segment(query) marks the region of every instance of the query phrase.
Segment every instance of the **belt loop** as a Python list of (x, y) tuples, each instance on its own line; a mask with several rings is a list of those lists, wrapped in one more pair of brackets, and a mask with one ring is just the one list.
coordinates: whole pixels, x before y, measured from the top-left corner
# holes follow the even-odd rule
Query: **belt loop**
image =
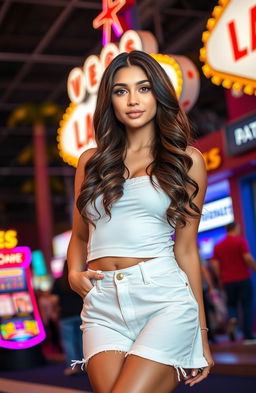
[(138, 264), (140, 268), (141, 273), (143, 280), (144, 284), (150, 284), (150, 280), (147, 273), (145, 267), (144, 269), (145, 262), (143, 261), (141, 262), (138, 263)]
[[(95, 285), (98, 292), (101, 292), (101, 280), (103, 279), (97, 279), (94, 281), (96, 281)], [(96, 273), (102, 273), (102, 271), (100, 270), (96, 270)]]

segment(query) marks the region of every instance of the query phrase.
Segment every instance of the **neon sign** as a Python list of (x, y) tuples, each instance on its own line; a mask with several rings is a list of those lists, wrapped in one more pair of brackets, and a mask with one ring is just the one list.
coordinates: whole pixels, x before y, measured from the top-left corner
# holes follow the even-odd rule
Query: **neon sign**
[(254, 0), (219, 0), (219, 5), (213, 8), (212, 16), (207, 23), (207, 31), (203, 32), (202, 39), (204, 46), (200, 51), (200, 60), (206, 64), (202, 68), (204, 73), (207, 78), (211, 78), (212, 84), (221, 85), (225, 88), (231, 88), (245, 93), (251, 95), (256, 93), (256, 79), (255, 75), (256, 53), (256, 4)]
[(226, 125), (225, 129), (226, 143), (228, 154), (232, 156), (241, 154), (247, 151), (250, 151), (256, 148), (256, 115), (254, 114), (240, 119), (234, 123), (230, 123)]
[(10, 249), (16, 247), (16, 246), (18, 243), (17, 235), (17, 231), (15, 230), (10, 229), (6, 231), (0, 230), (0, 249)]
[(201, 232), (224, 226), (234, 221), (234, 216), (233, 211), (232, 200), (230, 196), (211, 202), (207, 203), (203, 205), (202, 216), (199, 226), (199, 232)]
[(206, 170), (209, 171), (217, 169), (221, 165), (222, 161), (221, 152), (219, 148), (218, 147), (214, 147), (209, 150), (210, 151), (204, 152), (202, 153), (206, 166)]
[[(199, 92), (199, 74), (194, 64), (187, 57), (158, 54), (158, 45), (156, 40), (152, 33), (145, 31), (138, 31), (128, 30), (122, 35), (118, 44), (108, 43), (103, 47), (99, 56), (93, 55), (89, 56), (85, 61), (83, 67), (76, 67), (72, 69), (68, 77), (67, 86), (67, 91), (71, 102), (64, 115), (62, 120), (61, 120), (57, 138), (60, 155), (65, 162), (76, 167), (79, 157), (83, 151), (96, 146), (94, 134), (92, 117), (95, 109), (97, 93), (102, 75), (104, 71), (109, 64), (119, 53), (140, 50), (151, 54), (161, 65), (167, 73), (175, 89), (178, 98), (183, 108), (187, 111), (192, 107), (198, 96)], [(105, 21), (106, 16), (112, 15), (111, 12), (118, 9), (110, 7), (117, 7), (117, 3), (121, 4), (121, 2), (106, 2), (103, 3), (113, 10), (108, 12), (104, 7), (104, 12), (99, 15), (96, 20), (103, 22), (109, 27), (110, 22)]]
[[(123, 34), (124, 30), (120, 21), (116, 13), (121, 10), (127, 4), (127, 0), (102, 0), (103, 7), (103, 11), (93, 20), (93, 27), (96, 29), (103, 26), (103, 31), (102, 42), (103, 46), (111, 42), (111, 27), (118, 38)], [(134, 1), (129, 0), (129, 5), (133, 5)]]

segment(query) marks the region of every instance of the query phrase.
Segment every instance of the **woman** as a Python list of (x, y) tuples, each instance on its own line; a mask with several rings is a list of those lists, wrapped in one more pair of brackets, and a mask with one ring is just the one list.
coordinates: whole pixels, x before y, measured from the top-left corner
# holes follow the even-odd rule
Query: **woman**
[[(79, 159), (75, 182), (75, 201), (73, 230), (68, 250), (69, 278), (71, 287), (85, 299), (81, 316), (82, 320), (84, 360), (75, 362), (86, 366), (92, 387), (96, 393), (171, 393), (182, 378), (191, 386), (203, 380), (208, 374), (213, 363), (208, 344), (203, 306), (199, 258), (196, 243), (197, 231), (206, 188), (206, 172), (201, 154), (195, 149), (188, 146), (190, 131), (188, 121), (178, 102), (172, 84), (162, 67), (148, 54), (138, 51), (118, 55), (105, 70), (100, 85), (94, 118), (95, 136), (98, 149), (88, 149)], [(88, 270), (84, 271), (85, 261), (89, 264)], [(175, 231), (175, 243), (171, 238)]]

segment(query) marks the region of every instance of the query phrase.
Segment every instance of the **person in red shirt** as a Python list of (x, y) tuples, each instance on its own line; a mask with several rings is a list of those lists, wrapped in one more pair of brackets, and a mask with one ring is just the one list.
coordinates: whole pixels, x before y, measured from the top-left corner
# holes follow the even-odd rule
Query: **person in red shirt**
[(229, 320), (227, 332), (228, 332), (230, 340), (234, 341), (237, 322), (238, 320), (238, 310), (240, 304), (243, 316), (243, 333), (245, 342), (252, 342), (254, 339), (252, 330), (253, 320), (252, 302), (253, 296), (253, 290), (250, 269), (256, 271), (256, 264), (251, 254), (246, 240), (242, 237), (240, 237), (240, 225), (236, 222), (226, 225), (227, 235), (222, 241), (215, 245), (214, 250), (212, 265), (221, 286), (223, 286), (227, 299), (227, 304)]

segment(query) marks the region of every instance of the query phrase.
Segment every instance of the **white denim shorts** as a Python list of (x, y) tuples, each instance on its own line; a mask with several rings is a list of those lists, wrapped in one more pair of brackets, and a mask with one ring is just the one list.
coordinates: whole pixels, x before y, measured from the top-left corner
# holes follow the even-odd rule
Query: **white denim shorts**
[(91, 280), (93, 287), (85, 297), (81, 316), (82, 322), (84, 359), (73, 362), (72, 366), (79, 364), (86, 367), (89, 360), (94, 355), (103, 351), (113, 350), (125, 352), (125, 356), (131, 354), (175, 367), (180, 381), (180, 372), (186, 377), (185, 369), (198, 368), (208, 366), (207, 362), (203, 355), (201, 335), (199, 324), (198, 305), (190, 286), (185, 272), (180, 269), (174, 257), (159, 257), (141, 262), (131, 267), (113, 271), (104, 271), (104, 278), (100, 280)]

